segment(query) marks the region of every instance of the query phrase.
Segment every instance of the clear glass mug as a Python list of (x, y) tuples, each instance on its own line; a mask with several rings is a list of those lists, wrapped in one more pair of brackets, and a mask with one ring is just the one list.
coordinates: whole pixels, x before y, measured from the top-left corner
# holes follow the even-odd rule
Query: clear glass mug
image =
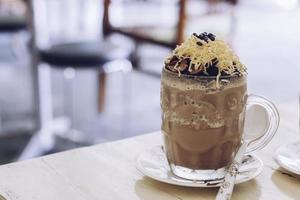
[[(218, 82), (216, 77), (206, 77), (187, 75), (178, 75), (163, 68), (161, 83), (162, 132), (164, 137), (164, 149), (171, 169), (174, 174), (180, 177), (192, 180), (197, 180), (206, 181), (223, 179), (226, 171), (226, 167), (230, 165), (241, 142), (244, 138), (248, 142), (247, 153), (253, 152), (262, 148), (270, 141), (276, 132), (279, 124), (279, 115), (277, 110), (273, 103), (262, 97), (254, 95), (247, 95), (247, 85), (246, 76), (233, 76), (221, 77)], [(263, 134), (257, 134), (255, 137), (244, 134), (244, 126), (246, 110), (254, 105), (263, 108), (267, 118), (267, 127), (264, 127)]]

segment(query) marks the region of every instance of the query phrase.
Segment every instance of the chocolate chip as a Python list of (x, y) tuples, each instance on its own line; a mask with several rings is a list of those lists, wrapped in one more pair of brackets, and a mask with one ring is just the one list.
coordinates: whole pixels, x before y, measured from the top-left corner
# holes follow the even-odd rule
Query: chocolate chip
[(207, 43), (210, 41), (208, 40), (214, 41), (215, 39), (215, 35), (211, 33), (204, 32), (198, 35), (195, 33), (193, 33), (194, 36), (200, 39), (205, 41)]
[(206, 35), (202, 35), (202, 33), (199, 37), (199, 39), (204, 40), (207, 44), (209, 41), (209, 37)]
[(218, 59), (216, 58), (215, 58), (211, 60), (212, 64), (212, 65), (216, 65), (218, 63)]
[(200, 46), (204, 45), (200, 42), (195, 43)]
[(205, 36), (204, 39), (207, 44), (209, 41), (209, 37), (207, 36)]
[(204, 32), (202, 33), (198, 36), (203, 37), (207, 36), (207, 32)]
[(215, 35), (211, 33), (209, 33), (208, 36), (210, 40), (214, 41), (215, 39)]
[(202, 40), (204, 40), (204, 36), (199, 35), (199, 37), (198, 38)]

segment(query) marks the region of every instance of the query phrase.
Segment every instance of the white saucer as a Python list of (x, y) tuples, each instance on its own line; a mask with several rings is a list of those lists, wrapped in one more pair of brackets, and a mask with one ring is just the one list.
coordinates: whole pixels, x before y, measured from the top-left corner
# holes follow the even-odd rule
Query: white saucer
[(276, 152), (275, 157), (275, 159), (279, 165), (285, 169), (294, 173), (300, 175), (300, 141), (299, 141), (297, 142), (296, 142), (281, 146)]
[[(184, 179), (179, 177), (175, 175), (171, 172), (169, 167), (168, 162), (161, 146), (157, 146), (144, 152), (139, 155), (136, 161), (136, 166), (139, 171), (143, 174), (158, 181), (163, 182), (170, 184), (182, 186), (193, 187), (219, 187), (224, 180), (210, 181), (196, 181)], [(245, 155), (236, 180), (236, 184), (240, 183), (245, 182), (254, 178), (259, 175), (262, 171), (263, 167), (263, 163), (260, 158), (254, 155)]]

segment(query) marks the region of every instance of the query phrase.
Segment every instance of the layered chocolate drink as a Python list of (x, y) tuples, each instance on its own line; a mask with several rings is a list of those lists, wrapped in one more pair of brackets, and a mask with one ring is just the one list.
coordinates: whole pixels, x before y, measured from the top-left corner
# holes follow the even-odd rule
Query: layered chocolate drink
[(165, 66), (162, 72), (161, 89), (162, 127), (162, 131), (164, 135), (165, 149), (168, 160), (174, 173), (179, 176), (190, 179), (215, 179), (222, 178), (225, 167), (230, 164), (240, 143), (243, 132), (245, 114), (246, 92), (246, 67), (240, 62), (238, 58), (224, 41), (216, 39), (213, 34), (202, 33), (201, 35), (194, 34), (172, 52), (169, 58), (166, 59)]

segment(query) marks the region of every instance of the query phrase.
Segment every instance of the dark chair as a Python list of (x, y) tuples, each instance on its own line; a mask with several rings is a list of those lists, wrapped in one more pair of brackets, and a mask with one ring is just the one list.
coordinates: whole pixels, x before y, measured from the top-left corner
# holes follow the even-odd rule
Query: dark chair
[(32, 1), (29, 1), (29, 6), (31, 13), (30, 19), (31, 23), (30, 24), (32, 32), (31, 47), (33, 74), (35, 78), (34, 82), (35, 88), (35, 98), (38, 105), (38, 112), (40, 124), (40, 130), (34, 135), (22, 154), (19, 159), (21, 160), (41, 155), (51, 150), (54, 144), (54, 139), (55, 133), (69, 131), (67, 127), (60, 128), (56, 129), (55, 120), (52, 113), (51, 90), (49, 67), (67, 69), (65, 68), (82, 69), (94, 69), (99, 75), (99, 110), (103, 111), (105, 88), (106, 72), (115, 70), (108, 70), (102, 67), (105, 63), (116, 60), (124, 60), (127, 64), (120, 66), (119, 70), (127, 71), (131, 69), (131, 65), (129, 66), (127, 61), (130, 55), (130, 49), (113, 44), (107, 41), (89, 42), (80, 42), (57, 44), (45, 49), (41, 49), (37, 47), (35, 37), (35, 24), (33, 20), (34, 11)]
[(25, 17), (17, 16), (1, 16), (0, 19), (0, 32), (5, 33), (11, 33), (26, 30), (27, 26), (27, 22)]
[(130, 55), (130, 50), (122, 47), (115, 46), (104, 41), (100, 42), (80, 42), (60, 44), (51, 46), (49, 49), (39, 49), (38, 51), (40, 62), (43, 62), (57, 68), (64, 68), (71, 67), (75, 69), (81, 69), (90, 68), (98, 70), (99, 74), (99, 78), (98, 109), (100, 112), (104, 110), (106, 73), (102, 68), (103, 64), (118, 59), (129, 59)]
[(75, 68), (83, 68), (90, 67), (101, 66), (105, 63), (117, 59), (124, 58), (126, 59), (130, 55), (128, 49), (123, 49), (119, 47), (103, 42), (105, 41), (100, 42), (81, 42), (69, 43), (54, 45), (50, 49), (39, 50), (39, 53), (41, 61), (45, 62), (51, 65), (59, 67), (71, 66)]

